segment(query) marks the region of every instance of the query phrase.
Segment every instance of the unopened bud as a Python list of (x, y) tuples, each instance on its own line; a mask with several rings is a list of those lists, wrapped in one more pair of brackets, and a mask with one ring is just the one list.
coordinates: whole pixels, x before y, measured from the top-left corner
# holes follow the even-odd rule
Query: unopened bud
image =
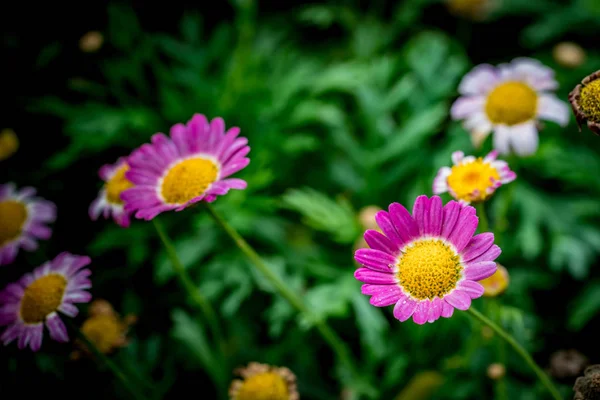
[(577, 44), (572, 42), (561, 42), (556, 45), (553, 49), (553, 56), (556, 62), (560, 65), (567, 68), (575, 68), (581, 65), (585, 62), (586, 58), (586, 54), (583, 48)]

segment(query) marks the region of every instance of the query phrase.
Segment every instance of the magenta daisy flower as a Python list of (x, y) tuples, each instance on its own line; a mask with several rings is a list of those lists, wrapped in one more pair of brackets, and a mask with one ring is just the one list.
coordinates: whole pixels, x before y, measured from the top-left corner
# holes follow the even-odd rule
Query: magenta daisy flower
[(354, 257), (363, 267), (356, 270), (355, 278), (364, 283), (362, 293), (371, 296), (370, 303), (378, 307), (394, 305), (393, 316), (402, 322), (412, 317), (415, 323), (433, 322), (441, 316), (447, 318), (451, 317), (455, 308), (465, 310), (470, 308), (471, 300), (483, 296), (484, 288), (477, 282), (490, 276), (497, 270), (495, 260), (502, 250), (494, 243), (493, 233), (484, 233), (474, 236), (478, 223), (474, 208), (451, 200), (443, 207), (441, 198), (437, 196), (430, 197), (418, 196), (414, 204), (412, 216), (402, 205), (393, 202), (389, 207), (389, 212), (381, 211), (376, 215), (376, 220), (383, 233), (372, 230), (366, 230), (364, 237), (370, 248), (357, 250)]
[(480, 202), (485, 200), (492, 195), (497, 188), (516, 179), (516, 174), (511, 170), (506, 162), (501, 160), (497, 160), (497, 151), (493, 151), (483, 158), (479, 157), (469, 156), (465, 157), (463, 151), (457, 151), (452, 154), (453, 167), (441, 167), (433, 183), (433, 194), (439, 194), (448, 192), (456, 199), (464, 203)]
[(88, 269), (81, 269), (90, 263), (90, 258), (86, 256), (79, 256), (64, 252), (57, 256), (54, 260), (46, 262), (31, 273), (27, 273), (18, 281), (9, 285), (0, 292), (0, 325), (8, 327), (0, 337), (4, 346), (17, 339), (18, 348), (22, 349), (28, 346), (34, 351), (38, 351), (41, 347), (43, 335), (43, 327), (45, 323), (52, 339), (59, 342), (65, 342), (69, 340), (66, 327), (57, 313), (60, 312), (70, 317), (74, 317), (79, 313), (75, 303), (85, 303), (90, 301), (91, 295), (85, 290), (91, 288), (91, 283), (88, 278), (92, 272)]
[(518, 58), (507, 64), (501, 64), (496, 67), (486, 64), (478, 65), (462, 79), (458, 90), (462, 96), (452, 105), (451, 112), (452, 118), (456, 120), (464, 120), (464, 127), (472, 133), (485, 136), (494, 130), (493, 145), (501, 154), (507, 154), (512, 150), (520, 156), (534, 154), (538, 146), (538, 132), (537, 123), (539, 119), (553, 121), (565, 127), (569, 119), (569, 109), (566, 103), (560, 100), (551, 92), (559, 87), (553, 71), (536, 60), (527, 58)]
[(56, 208), (54, 203), (34, 196), (36, 192), (35, 188), (25, 187), (18, 191), (13, 183), (0, 185), (0, 266), (12, 263), (15, 259), (20, 248), (30, 251), (36, 250), (38, 246), (37, 239), (47, 239), (51, 237), (51, 229), (45, 224), (54, 222), (56, 218)]
[(143, 145), (134, 151), (127, 161), (131, 169), (124, 175), (136, 186), (123, 192), (121, 197), (125, 202), (125, 211), (135, 211), (135, 217), (150, 220), (160, 213), (169, 210), (181, 211), (190, 205), (203, 200), (209, 202), (214, 201), (218, 195), (224, 195), (231, 189), (245, 189), (247, 185), (244, 180), (227, 177), (246, 167), (250, 160), (246, 156), (250, 150), (246, 138), (237, 137), (240, 131), (236, 126), (225, 131), (225, 124), (222, 118), (215, 118), (209, 123), (204, 115), (196, 114), (186, 125), (176, 124), (171, 128), (170, 138), (159, 132), (152, 137), (152, 143)]
[(125, 158), (121, 158), (114, 164), (103, 165), (99, 171), (99, 176), (105, 183), (100, 191), (98, 196), (91, 205), (89, 209), (89, 215), (92, 220), (97, 220), (101, 213), (105, 219), (112, 215), (115, 222), (124, 228), (130, 226), (130, 218), (131, 212), (124, 211), (124, 203), (120, 196), (122, 192), (134, 186), (124, 175), (130, 169)]

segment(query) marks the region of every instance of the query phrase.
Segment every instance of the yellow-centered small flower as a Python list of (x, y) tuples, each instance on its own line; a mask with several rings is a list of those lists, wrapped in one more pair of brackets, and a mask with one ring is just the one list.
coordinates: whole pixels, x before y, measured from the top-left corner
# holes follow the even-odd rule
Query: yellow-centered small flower
[(231, 400), (298, 400), (299, 396), (296, 385), (296, 379), (294, 374), (288, 369), (284, 367), (275, 367), (260, 363), (252, 362), (247, 367), (238, 369), (234, 372), (242, 378), (233, 380), (230, 387), (229, 394)]
[(491, 276), (479, 282), (484, 288), (484, 297), (495, 297), (503, 293), (507, 289), (509, 282), (509, 275), (507, 269), (503, 266), (497, 262), (497, 269), (495, 273)]
[(11, 129), (3, 129), (0, 133), (0, 162), (9, 158), (18, 150), (19, 144), (18, 138), (15, 132)]

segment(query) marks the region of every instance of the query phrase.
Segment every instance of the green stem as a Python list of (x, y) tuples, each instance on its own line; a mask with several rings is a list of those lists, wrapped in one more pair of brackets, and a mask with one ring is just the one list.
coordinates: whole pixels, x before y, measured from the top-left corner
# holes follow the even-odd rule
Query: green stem
[(206, 318), (214, 340), (218, 342), (222, 352), (226, 349), (223, 341), (223, 337), (221, 333), (219, 321), (214, 310), (206, 298), (200, 292), (190, 277), (178, 256), (174, 246), (167, 235), (161, 223), (155, 218), (152, 221), (157, 232), (166, 250), (174, 270), (178, 277), (181, 283), (196, 307), (202, 311)]
[(486, 212), (485, 207), (483, 202), (479, 202), (474, 204), (477, 211), (477, 215), (479, 218), (479, 228), (480, 232), (490, 232), (490, 227)]
[(77, 337), (84, 343), (87, 349), (93, 353), (95, 357), (106, 365), (122, 384), (131, 394), (134, 399), (144, 400), (147, 398), (142, 394), (141, 394), (129, 380), (127, 376), (111, 359), (101, 352), (98, 349), (87, 337), (84, 333), (69, 320), (67, 318), (67, 322), (76, 333)]
[(512, 336), (491, 320), (472, 307), (468, 309), (469, 314), (482, 323), (488, 326), (511, 346), (518, 353), (534, 372), (540, 381), (555, 400), (563, 400), (560, 394), (550, 379), (536, 363), (531, 356)]
[(322, 336), (335, 352), (340, 362), (346, 366), (352, 375), (353, 380), (358, 377), (356, 369), (345, 344), (341, 339), (329, 326), (326, 322), (320, 318), (315, 318), (312, 313), (297, 294), (285, 284), (285, 283), (276, 273), (271, 270), (263, 260), (249, 244), (242, 238), (240, 234), (223, 219), (219, 215), (210, 204), (204, 203), (213, 218), (217, 223), (233, 240), (238, 247), (253, 264), (271, 283), (278, 292), (284, 298), (295, 308), (300, 312), (308, 317), (314, 322), (317, 329)]

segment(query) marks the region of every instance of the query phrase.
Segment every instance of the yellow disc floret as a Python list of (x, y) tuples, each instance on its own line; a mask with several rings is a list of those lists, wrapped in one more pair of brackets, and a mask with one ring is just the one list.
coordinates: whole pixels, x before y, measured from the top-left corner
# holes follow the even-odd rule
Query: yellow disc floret
[(588, 83), (581, 89), (580, 98), (580, 104), (583, 111), (588, 119), (595, 122), (600, 122), (600, 79), (597, 79)]
[(166, 203), (173, 204), (183, 204), (198, 196), (202, 195), (217, 178), (219, 170), (217, 165), (212, 161), (208, 159), (199, 157), (184, 160), (172, 166), (163, 179), (161, 193)]
[(27, 207), (21, 202), (13, 200), (6, 200), (4, 201), (0, 201), (0, 246), (1, 246), (17, 238), (21, 233), (24, 224), (27, 218)]
[(119, 167), (112, 177), (108, 181), (105, 186), (106, 190), (107, 201), (114, 204), (124, 204), (120, 197), (121, 193), (126, 190), (134, 186), (132, 182), (131, 182), (125, 177), (125, 173), (129, 170), (129, 166), (126, 164), (124, 164), (120, 167)]
[(496, 87), (489, 93), (485, 107), (486, 114), (491, 122), (495, 124), (516, 125), (533, 119), (536, 114), (538, 97), (536, 92), (528, 85), (522, 82), (508, 81)]
[(288, 400), (290, 396), (289, 395), (287, 384), (283, 377), (274, 372), (265, 372), (246, 378), (237, 392), (234, 400)]
[(451, 172), (447, 179), (447, 183), (452, 194), (459, 200), (463, 200), (467, 202), (476, 202), (485, 200), (490, 194), (486, 191), (493, 186), (494, 182), (500, 180), (499, 172), (489, 162), (484, 162), (482, 158), (478, 158), (471, 162), (463, 162), (452, 167)]
[(56, 274), (49, 274), (36, 280), (26, 288), (21, 302), (20, 313), (21, 317), (25, 323), (31, 324), (36, 323), (43, 322), (48, 315), (56, 311), (61, 304), (67, 284), (67, 280), (62, 275)]
[(457, 283), (461, 277), (463, 267), (460, 261), (460, 256), (448, 245), (438, 239), (423, 239), (414, 243), (403, 250), (397, 264), (397, 277), (401, 286), (411, 296), (419, 300), (441, 298), (455, 288)]
[(123, 341), (123, 336), (126, 328), (117, 315), (103, 314), (88, 318), (82, 325), (81, 330), (100, 352), (105, 353), (109, 353), (115, 348), (120, 346)]

